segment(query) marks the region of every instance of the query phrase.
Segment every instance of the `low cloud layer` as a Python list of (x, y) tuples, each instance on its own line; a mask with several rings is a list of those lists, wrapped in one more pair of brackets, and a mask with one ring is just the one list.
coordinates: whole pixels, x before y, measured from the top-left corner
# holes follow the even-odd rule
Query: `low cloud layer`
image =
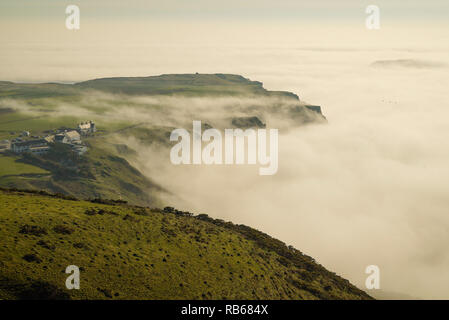
[(442, 63), (433, 61), (427, 61), (408, 59), (399, 59), (395, 60), (382, 60), (376, 61), (371, 64), (371, 66), (381, 68), (403, 67), (404, 68), (441, 68), (446, 66)]
[[(449, 240), (449, 118), (447, 90), (448, 64), (447, 32), (404, 29), (400, 35), (388, 32), (388, 26), (378, 33), (367, 34), (362, 21), (358, 36), (342, 32), (334, 39), (300, 26), (294, 32), (288, 27), (271, 30), (267, 33), (247, 29), (244, 37), (258, 40), (248, 45), (232, 41), (233, 35), (218, 32), (210, 36), (215, 45), (197, 45), (201, 39), (188, 38), (189, 44), (166, 45), (161, 41), (146, 47), (137, 41), (122, 48), (112, 44), (99, 48), (85, 45), (86, 54), (73, 47), (76, 54), (70, 55), (68, 48), (61, 48), (67, 55), (55, 53), (58, 48), (47, 48), (44, 55), (32, 55), (36, 72), (5, 65), (4, 78), (13, 80), (24, 79), (29, 71), (31, 80), (42, 80), (42, 74), (53, 80), (85, 80), (89, 78), (118, 75), (125, 76), (188, 72), (235, 73), (263, 82), (269, 90), (291, 90), (310, 103), (321, 105), (329, 123), (295, 128), (282, 113), (264, 113), (265, 120), (270, 127), (290, 128), (280, 133), (279, 169), (277, 175), (260, 177), (255, 166), (173, 166), (170, 162), (168, 149), (147, 146), (134, 139), (125, 140), (139, 152), (135, 165), (173, 194), (166, 201), (178, 207), (253, 226), (276, 237), (314, 257), (317, 261), (363, 288), (365, 266), (373, 264), (380, 266), (382, 289), (425, 298), (448, 298), (449, 274), (449, 257), (446, 245)], [(258, 108), (271, 105), (272, 101), (257, 101), (247, 102), (210, 99), (171, 100), (167, 98), (138, 97), (110, 110), (110, 97), (91, 96), (85, 103), (97, 103), (103, 119), (123, 119), (184, 127), (195, 117), (199, 120), (224, 119), (227, 111), (249, 113), (245, 106), (254, 105)], [(437, 61), (438, 65), (431, 68), (371, 68), (373, 61)], [(165, 113), (155, 108), (150, 112), (139, 106), (161, 103), (150, 99), (168, 99), (173, 112)], [(76, 111), (90, 112), (68, 103), (57, 111), (66, 114)], [(61, 67), (69, 65), (73, 59), (71, 73), (60, 74)], [(5, 54), (11, 54), (19, 50), (11, 44)], [(228, 110), (227, 106), (240, 104), (239, 108)], [(276, 40), (279, 34), (290, 35)]]
[(329, 60), (320, 68), (318, 59), (309, 58), (316, 63), (302, 71), (307, 75), (298, 77), (293, 83), (306, 83), (305, 90), (310, 101), (321, 103), (330, 123), (300, 127), (280, 134), (279, 172), (273, 177), (259, 177), (255, 167), (195, 166), (175, 167), (168, 162), (168, 151), (147, 149), (143, 150), (138, 164), (143, 171), (171, 190), (175, 196), (166, 200), (178, 206), (258, 228), (293, 245), (363, 288), (366, 276), (364, 272), (366, 265), (377, 264), (381, 271), (381, 288), (386, 291), (400, 292), (422, 298), (447, 298), (447, 286), (449, 282), (449, 258), (445, 245), (448, 241), (449, 171), (447, 164), (449, 160), (449, 121), (444, 83), (448, 80), (445, 70), (419, 71), (369, 70), (369, 64), (355, 66), (339, 59), (335, 61)]

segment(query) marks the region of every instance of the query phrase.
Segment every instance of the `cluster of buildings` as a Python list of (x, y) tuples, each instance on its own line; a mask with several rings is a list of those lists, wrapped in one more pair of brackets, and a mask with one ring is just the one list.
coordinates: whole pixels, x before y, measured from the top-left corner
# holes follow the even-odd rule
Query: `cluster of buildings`
[(80, 155), (84, 154), (88, 149), (86, 145), (82, 141), (81, 137), (89, 135), (97, 131), (96, 130), (95, 122), (90, 121), (79, 123), (76, 129), (70, 129), (58, 130), (53, 134), (42, 137), (38, 137), (34, 136), (30, 138), (30, 133), (27, 131), (22, 132), (21, 136), (12, 140), (13, 141), (6, 140), (0, 141), (0, 152), (10, 150), (19, 154), (24, 153), (43, 154), (49, 151), (52, 143), (61, 143), (70, 145), (74, 152)]

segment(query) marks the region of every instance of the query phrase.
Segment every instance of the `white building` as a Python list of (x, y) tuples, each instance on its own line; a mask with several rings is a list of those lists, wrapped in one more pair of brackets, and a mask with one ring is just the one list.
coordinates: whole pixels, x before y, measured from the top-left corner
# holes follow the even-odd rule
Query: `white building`
[(22, 141), (15, 142), (12, 144), (12, 148), (13, 152), (18, 153), (30, 152), (33, 153), (40, 154), (48, 152), (49, 149), (47, 141), (44, 139), (38, 139), (34, 140)]
[(62, 142), (65, 143), (80, 143), (81, 141), (81, 137), (79, 133), (77, 131), (73, 130), (74, 131), (69, 131), (64, 133), (64, 137)]
[(86, 121), (88, 122), (83, 122), (79, 124), (78, 125), (77, 131), (82, 135), (87, 135), (96, 132), (96, 127), (94, 122), (92, 121)]
[(50, 148), (47, 144), (46, 146), (41, 146), (31, 147), (28, 151), (34, 154), (44, 154), (48, 152)]
[(67, 131), (63, 133), (55, 134), (57, 135), (46, 137), (47, 141), (52, 139), (52, 142), (56, 142), (70, 144), (77, 144), (81, 143), (81, 138), (80, 134), (77, 131), (73, 130), (71, 131)]

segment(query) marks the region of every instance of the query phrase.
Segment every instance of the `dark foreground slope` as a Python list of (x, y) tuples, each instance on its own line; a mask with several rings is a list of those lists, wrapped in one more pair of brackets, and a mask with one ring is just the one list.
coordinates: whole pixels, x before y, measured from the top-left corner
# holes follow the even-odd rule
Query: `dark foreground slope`
[[(7, 190), (0, 190), (0, 299), (34, 298), (81, 299), (323, 299), (371, 299), (368, 295), (337, 275), (328, 271), (311, 258), (271, 237), (248, 227), (211, 219), (206, 215), (195, 216), (168, 208), (164, 210), (143, 208), (120, 203), (109, 204), (65, 199), (51, 195)], [(65, 268), (73, 264), (80, 268), (80, 290), (67, 290)]]

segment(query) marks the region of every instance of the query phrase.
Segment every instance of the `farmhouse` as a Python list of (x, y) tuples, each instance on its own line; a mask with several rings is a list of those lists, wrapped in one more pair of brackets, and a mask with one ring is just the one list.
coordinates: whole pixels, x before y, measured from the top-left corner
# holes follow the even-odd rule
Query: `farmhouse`
[(48, 152), (49, 148), (47, 141), (44, 139), (34, 139), (36, 140), (18, 141), (13, 143), (12, 146), (12, 151), (16, 153), (20, 153), (29, 152), (37, 154), (42, 154)]
[(73, 130), (74, 131), (69, 131), (64, 133), (64, 143), (80, 143), (81, 141), (81, 139), (80, 135), (77, 131)]
[[(84, 154), (88, 149), (88, 147), (81, 142), (81, 137), (78, 131), (72, 130), (73, 131), (69, 131), (62, 133), (57, 134), (53, 136), (53, 141), (56, 142), (67, 144), (71, 146), (73, 151), (80, 155)], [(47, 138), (51, 139), (50, 137)]]
[(56, 135), (47, 137), (46, 140), (54, 140), (51, 142), (56, 142), (69, 144), (76, 143), (81, 143), (81, 139), (80, 134), (76, 131), (74, 130), (66, 132), (57, 134)]
[(48, 152), (53, 143), (63, 143), (69, 145), (75, 153), (82, 156), (89, 148), (82, 142), (81, 135), (86, 136), (96, 131), (95, 123), (91, 121), (87, 121), (78, 125), (77, 129), (69, 129), (63, 128), (53, 131), (48, 130), (43, 132), (48, 133), (54, 132), (55, 133), (42, 137), (32, 136), (30, 140), (30, 131), (24, 131), (20, 137), (13, 139), (11, 144), (8, 140), (0, 141), (0, 152), (11, 149), (16, 153), (23, 153), (28, 152), (36, 154), (43, 154)]
[(78, 124), (77, 132), (78, 131), (81, 135), (88, 135), (92, 133), (96, 132), (96, 127), (94, 122), (92, 121), (88, 121)]

